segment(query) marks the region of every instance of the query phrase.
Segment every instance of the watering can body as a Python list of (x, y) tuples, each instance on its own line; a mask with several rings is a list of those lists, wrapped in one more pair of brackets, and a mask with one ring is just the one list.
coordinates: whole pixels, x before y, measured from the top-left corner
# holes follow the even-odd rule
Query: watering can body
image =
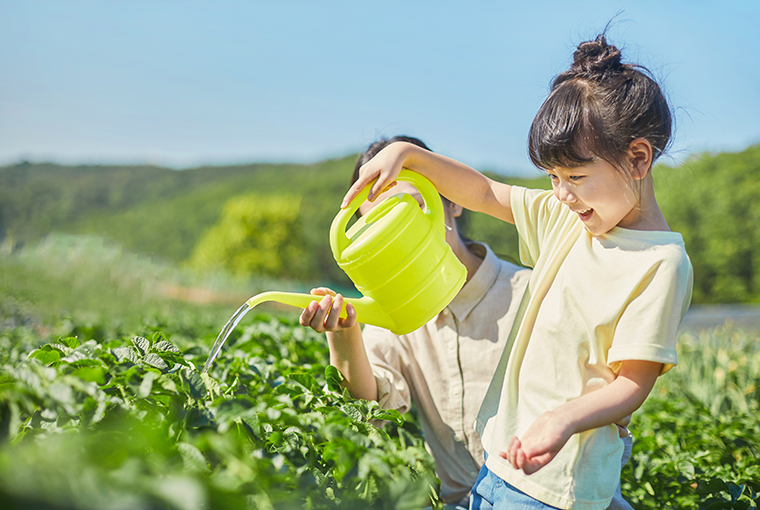
[(411, 195), (400, 194), (389, 197), (359, 219), (346, 231), (346, 225), (350, 217), (367, 198), (370, 187), (365, 188), (347, 207), (339, 212), (332, 224), (330, 232), (330, 244), (335, 260), (365, 297), (357, 301), (350, 300), (357, 310), (357, 319), (361, 322), (386, 328), (397, 334), (407, 334), (422, 326), (438, 314), (457, 294), (466, 281), (466, 270), (445, 241), (445, 221), (442, 201), (437, 191), (430, 181), (420, 174), (403, 169), (398, 178), (415, 186), (425, 201), (425, 212)]
[[(425, 202), (424, 212), (414, 198), (407, 194), (399, 194), (387, 198), (346, 230), (350, 217), (367, 198), (371, 185), (367, 187), (355, 197), (346, 209), (342, 209), (333, 220), (330, 231), (330, 244), (334, 258), (362, 294), (363, 298), (345, 298), (344, 302), (353, 304), (359, 322), (385, 328), (396, 334), (408, 334), (424, 325), (446, 307), (466, 282), (466, 269), (445, 241), (445, 221), (442, 201), (436, 189), (428, 179), (417, 173), (403, 169), (397, 180), (407, 181), (419, 190)], [(248, 302), (250, 309), (263, 301), (274, 301), (304, 308), (318, 297), (312, 295), (282, 292), (266, 292), (251, 298)], [(346, 317), (345, 304), (340, 316)]]

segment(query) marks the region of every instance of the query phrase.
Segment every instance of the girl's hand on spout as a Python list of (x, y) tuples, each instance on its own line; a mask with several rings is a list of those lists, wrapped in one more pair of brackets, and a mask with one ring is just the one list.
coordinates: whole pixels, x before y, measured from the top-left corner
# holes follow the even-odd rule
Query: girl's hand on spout
[(323, 287), (321, 288), (312, 289), (310, 293), (316, 296), (325, 296), (319, 301), (312, 301), (304, 310), (299, 318), (299, 322), (302, 326), (310, 327), (319, 333), (334, 332), (352, 328), (357, 325), (356, 319), (357, 315), (355, 309), (350, 303), (346, 305), (346, 318), (340, 318), (340, 313), (343, 306), (344, 300), (342, 296), (329, 289)]

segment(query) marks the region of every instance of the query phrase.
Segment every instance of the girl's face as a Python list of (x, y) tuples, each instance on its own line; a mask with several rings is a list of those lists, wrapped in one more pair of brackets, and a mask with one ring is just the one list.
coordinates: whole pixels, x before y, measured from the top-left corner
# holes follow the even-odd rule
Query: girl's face
[(605, 160), (597, 159), (581, 166), (570, 168), (555, 168), (547, 171), (552, 183), (553, 190), (556, 198), (569, 207), (580, 219), (592, 235), (603, 235), (616, 226), (635, 230), (642, 219), (637, 194), (631, 185), (633, 181)]

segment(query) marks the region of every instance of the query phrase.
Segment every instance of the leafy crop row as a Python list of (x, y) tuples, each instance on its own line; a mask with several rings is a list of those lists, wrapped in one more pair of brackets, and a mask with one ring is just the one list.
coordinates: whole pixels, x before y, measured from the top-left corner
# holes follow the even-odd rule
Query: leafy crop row
[[(240, 324), (208, 375), (196, 370), (204, 363), (218, 326), (169, 318), (144, 327), (140, 336), (124, 336), (103, 324), (87, 324), (74, 319), (54, 331), (38, 326), (16, 326), (0, 331), (0, 500), (5, 508), (115, 509), (298, 508), (406, 508), (439, 507), (433, 461), (426, 451), (414, 420), (379, 408), (376, 404), (352, 399), (340, 387), (340, 374), (329, 366), (325, 339), (291, 321), (259, 315)], [(728, 327), (680, 337), (678, 366), (661, 378), (641, 411), (635, 413), (631, 427), (635, 438), (633, 455), (622, 475), (623, 496), (637, 509), (757, 509), (760, 498), (760, 351), (757, 336)]]
[(382, 410), (374, 403), (353, 400), (340, 387), (341, 374), (328, 365), (322, 338), (283, 320), (262, 317), (233, 336), (232, 344), (208, 375), (195, 370), (206, 357), (206, 347), (190, 344), (181, 349), (158, 331), (144, 337), (104, 340), (67, 337), (37, 347), (24, 360), (34, 338), (20, 328), (5, 332), (1, 339), (7, 349), (0, 376), (0, 431), (4, 445), (0, 450), (0, 496), (5, 508), (172, 508), (192, 510), (206, 508), (418, 508), (437, 502), (433, 460), (425, 450), (417, 431), (396, 412)]
[(622, 474), (623, 495), (638, 509), (757, 509), (760, 505), (760, 346), (757, 336), (728, 326), (680, 336), (678, 350), (679, 364), (659, 380), (653, 392), (640, 411), (635, 413), (631, 427), (635, 438), (632, 460)]

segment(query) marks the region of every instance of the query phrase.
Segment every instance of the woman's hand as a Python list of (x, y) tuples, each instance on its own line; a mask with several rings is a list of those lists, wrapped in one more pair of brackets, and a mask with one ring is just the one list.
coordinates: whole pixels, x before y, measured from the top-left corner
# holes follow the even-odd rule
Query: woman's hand
[(330, 364), (338, 369), (343, 375), (345, 379), (341, 384), (356, 398), (371, 400), (377, 400), (377, 383), (363, 343), (361, 329), (357, 320), (357, 314), (355, 308), (350, 304), (346, 304), (346, 311), (347, 315), (344, 319), (339, 317), (344, 301), (342, 296), (327, 288), (322, 287), (310, 290), (312, 295), (324, 297), (319, 301), (312, 301), (301, 314), (299, 321), (302, 326), (309, 327), (320, 333), (326, 333), (327, 342), (330, 352)]
[(319, 301), (312, 301), (304, 310), (299, 319), (300, 324), (306, 327), (310, 327), (319, 333), (340, 331), (354, 327), (357, 323), (356, 321), (357, 315), (355, 309), (350, 303), (346, 304), (346, 318), (340, 318), (340, 314), (344, 301), (343, 296), (327, 288), (321, 287), (320, 288), (312, 289), (310, 293), (316, 296), (325, 296)]

